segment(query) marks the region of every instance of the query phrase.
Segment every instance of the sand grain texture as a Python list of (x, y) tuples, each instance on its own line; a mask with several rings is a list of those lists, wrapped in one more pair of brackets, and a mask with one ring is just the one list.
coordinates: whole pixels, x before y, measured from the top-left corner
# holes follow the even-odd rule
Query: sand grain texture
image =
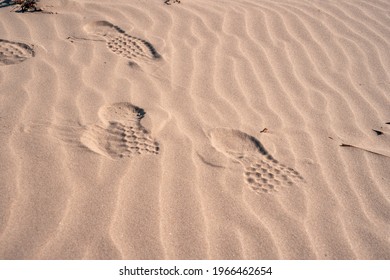
[(166, 1), (109, 1), (105, 0), (53, 1), (41, 0), (40, 4), (45, 13), (14, 13), (11, 6), (0, 7), (0, 259), (390, 259), (390, 125), (390, 4), (383, 0), (335, 1), (282, 0)]

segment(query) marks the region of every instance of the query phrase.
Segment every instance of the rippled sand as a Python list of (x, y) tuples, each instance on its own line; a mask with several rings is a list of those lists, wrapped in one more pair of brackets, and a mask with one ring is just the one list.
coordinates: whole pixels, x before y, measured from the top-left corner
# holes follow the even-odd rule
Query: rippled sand
[(390, 55), (390, 3), (382, 0), (336, 1), (293, 0), (289, 1), (249, 0), (114, 1), (102, 0), (54, 1), (40, 0), (44, 13), (14, 13), (11, 5), (0, 9), (0, 259), (390, 259)]

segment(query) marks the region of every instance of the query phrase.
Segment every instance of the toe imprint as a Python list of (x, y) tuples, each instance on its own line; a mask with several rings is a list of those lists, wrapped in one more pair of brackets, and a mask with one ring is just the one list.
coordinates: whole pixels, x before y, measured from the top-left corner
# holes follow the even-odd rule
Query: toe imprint
[(299, 173), (293, 169), (285, 166), (281, 164), (270, 155), (263, 146), (256, 138), (238, 130), (219, 128), (211, 131), (210, 133), (210, 137), (213, 147), (230, 158), (242, 164), (245, 170), (244, 174), (245, 182), (255, 191), (259, 193), (268, 193), (277, 191), (281, 188), (291, 186), (303, 180), (303, 179)]

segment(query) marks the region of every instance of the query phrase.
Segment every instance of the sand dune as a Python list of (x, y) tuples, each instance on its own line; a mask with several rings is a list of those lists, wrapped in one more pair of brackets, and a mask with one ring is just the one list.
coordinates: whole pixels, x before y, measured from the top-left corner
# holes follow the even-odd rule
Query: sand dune
[(390, 4), (381, 0), (337, 1), (279, 0), (170, 1), (40, 0), (44, 13), (14, 13), (11, 5), (0, 9), (0, 259), (390, 259), (390, 94)]

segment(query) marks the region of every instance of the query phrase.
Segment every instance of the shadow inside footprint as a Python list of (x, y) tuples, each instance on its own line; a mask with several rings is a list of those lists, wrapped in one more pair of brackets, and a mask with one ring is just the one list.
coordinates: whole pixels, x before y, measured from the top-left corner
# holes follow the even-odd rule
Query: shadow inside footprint
[(0, 66), (3, 65), (8, 65), (20, 63), (32, 57), (34, 57), (35, 53), (32, 47), (26, 44), (22, 43), (9, 41), (2, 39), (0, 39)]
[(109, 22), (105, 21), (96, 21), (85, 25), (85, 30), (90, 34), (99, 36), (106, 40), (107, 47), (114, 53), (121, 56), (126, 58), (132, 61), (139, 60), (152, 60), (160, 58), (160, 56), (152, 44), (145, 40), (129, 35), (125, 31)]
[(240, 163), (244, 169), (244, 177), (246, 182), (254, 191), (266, 193), (276, 191), (283, 187), (295, 185), (297, 183), (303, 180), (302, 176), (295, 170), (280, 163), (269, 154), (259, 140), (252, 136), (238, 130), (221, 128), (211, 130), (210, 135), (211, 145), (217, 150), (232, 159)]

